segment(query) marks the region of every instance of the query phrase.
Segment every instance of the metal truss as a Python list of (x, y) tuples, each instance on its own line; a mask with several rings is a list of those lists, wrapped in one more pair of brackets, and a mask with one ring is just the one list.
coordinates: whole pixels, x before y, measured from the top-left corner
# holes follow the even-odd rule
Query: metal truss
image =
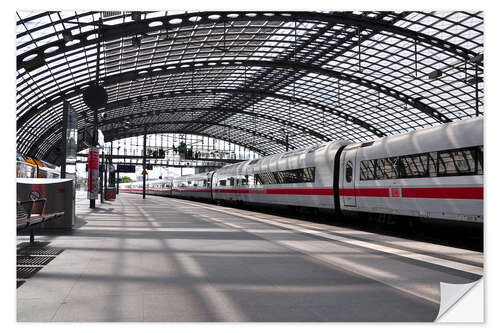
[[(479, 115), (483, 113), (483, 27), (482, 12), (247, 12), (230, 12), (19, 12), (17, 26), (17, 150), (52, 162), (57, 159), (57, 146), (61, 141), (62, 101), (68, 100), (77, 111), (80, 131), (84, 131), (92, 116), (81, 97), (82, 91), (96, 79), (98, 67), (100, 82), (108, 91), (109, 103), (99, 111), (101, 124), (107, 141), (134, 135), (135, 131), (148, 123), (155, 132), (203, 134), (229, 140), (231, 131), (238, 136), (238, 142), (264, 155), (284, 151), (285, 144), (281, 136), (290, 134), (290, 147), (300, 147), (336, 139), (362, 141)], [(255, 136), (264, 139), (266, 144), (255, 142)]]

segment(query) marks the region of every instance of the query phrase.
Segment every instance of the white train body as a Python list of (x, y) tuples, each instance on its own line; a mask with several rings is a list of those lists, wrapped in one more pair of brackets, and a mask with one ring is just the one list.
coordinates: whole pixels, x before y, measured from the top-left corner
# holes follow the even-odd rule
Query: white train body
[(334, 209), (333, 190), (333, 171), (334, 159), (339, 148), (349, 143), (348, 141), (335, 141), (315, 146), (269, 156), (256, 160), (243, 162), (221, 168), (214, 174), (213, 189), (213, 199), (254, 203), (311, 207)]
[(210, 199), (216, 201), (308, 207), (331, 210), (337, 213), (370, 213), (483, 223), (483, 117), (446, 124), (363, 143), (353, 143), (346, 141), (334, 141), (298, 150), (267, 156), (257, 160), (246, 161), (224, 167), (214, 172), (178, 177), (173, 180), (171, 195), (181, 197)]
[(203, 173), (177, 177), (173, 179), (173, 187), (172, 194), (173, 196), (190, 198), (207, 199), (212, 199), (211, 186), (211, 181), (213, 172)]
[[(469, 120), (460, 121), (404, 134), (379, 139), (370, 144), (352, 144), (347, 146), (342, 153), (342, 167), (340, 171), (340, 203), (342, 211), (349, 211), (414, 216), (436, 219), (458, 220), (472, 222), (483, 222), (483, 117)], [(383, 177), (371, 175), (372, 165), (380, 171), (383, 159), (385, 170)], [(349, 160), (354, 167), (351, 183), (347, 181), (346, 171)], [(393, 161), (396, 168), (387, 165)]]
[[(164, 180), (160, 180), (150, 181), (146, 182), (146, 195), (171, 196), (172, 194), (172, 179), (166, 179)], [(143, 182), (139, 181), (140, 182), (124, 183), (120, 184), (119, 192), (131, 193), (142, 194)]]

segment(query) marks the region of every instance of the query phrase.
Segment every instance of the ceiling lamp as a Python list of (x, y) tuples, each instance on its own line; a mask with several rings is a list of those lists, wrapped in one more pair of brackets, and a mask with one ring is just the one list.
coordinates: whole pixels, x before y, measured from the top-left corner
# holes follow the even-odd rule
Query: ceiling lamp
[(428, 78), (432, 80), (436, 79), (442, 76), (442, 71), (438, 69), (438, 70), (433, 71), (428, 74)]
[(483, 60), (483, 54), (479, 54), (475, 56), (470, 59), (471, 62), (476, 64), (480, 64)]
[(74, 40), (74, 36), (72, 34), (70, 30), (63, 30), (62, 33), (63, 40), (66, 42), (70, 42)]
[(133, 46), (137, 48), (139, 48), (141, 45), (141, 38), (137, 36), (134, 37), (133, 36), (131, 41)]
[(133, 11), (131, 17), (132, 15), (132, 20), (135, 21), (140, 21), (141, 19), (141, 12), (135, 11)]

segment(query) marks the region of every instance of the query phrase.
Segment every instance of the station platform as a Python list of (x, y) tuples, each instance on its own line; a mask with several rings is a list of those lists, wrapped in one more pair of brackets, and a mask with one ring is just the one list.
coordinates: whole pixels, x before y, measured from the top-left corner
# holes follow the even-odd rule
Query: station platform
[[(483, 253), (425, 243), (341, 227), (314, 223), (270, 214), (179, 199), (149, 196), (145, 200), (139, 195), (120, 193), (116, 200), (97, 204), (97, 209), (91, 210), (83, 192), (78, 192), (76, 228), (69, 234), (36, 236), (38, 240), (59, 251), (53, 259), (17, 289), (17, 320), (22, 322), (37, 321), (71, 322), (75, 321), (192, 322), (250, 322), (427, 321), (434, 321), (440, 308), (440, 283), (469, 283), (482, 277)], [(18, 244), (28, 241), (26, 236), (18, 236)]]

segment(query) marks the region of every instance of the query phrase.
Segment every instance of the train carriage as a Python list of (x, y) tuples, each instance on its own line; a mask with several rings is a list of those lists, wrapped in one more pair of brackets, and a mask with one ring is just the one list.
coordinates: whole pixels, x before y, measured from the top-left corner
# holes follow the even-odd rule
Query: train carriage
[(349, 143), (348, 141), (335, 141), (302, 149), (265, 157), (258, 160), (249, 161), (222, 168), (216, 172), (214, 184), (213, 195), (215, 200), (230, 201), (240, 201), (254, 203), (334, 209), (333, 190), (333, 168), (334, 160), (339, 148)]
[(413, 216), (435, 219), (456, 220), (472, 222), (483, 222), (483, 118), (476, 118), (447, 124), (404, 134), (383, 138), (372, 142), (347, 145), (342, 155), (340, 202), (342, 211), (359, 212)]
[[(168, 178), (163, 180), (147, 181), (146, 184), (146, 195), (168, 196), (172, 196), (172, 179)], [(140, 182), (136, 182), (126, 183), (120, 184), (120, 191), (126, 193), (130, 193), (143, 194), (143, 181), (138, 181)]]
[(213, 172), (208, 172), (199, 174), (183, 176), (174, 178), (173, 181), (172, 194), (173, 196), (189, 198), (208, 199), (212, 198), (211, 188), (212, 176)]
[(173, 180), (172, 196), (199, 199), (210, 199), (215, 201), (290, 206), (324, 209), (340, 214), (367, 214), (378, 217), (406, 216), (435, 220), (447, 220), (483, 223), (483, 117), (455, 122), (363, 143), (352, 143), (348, 141), (335, 141), (226, 166), (214, 172), (178, 177)]

